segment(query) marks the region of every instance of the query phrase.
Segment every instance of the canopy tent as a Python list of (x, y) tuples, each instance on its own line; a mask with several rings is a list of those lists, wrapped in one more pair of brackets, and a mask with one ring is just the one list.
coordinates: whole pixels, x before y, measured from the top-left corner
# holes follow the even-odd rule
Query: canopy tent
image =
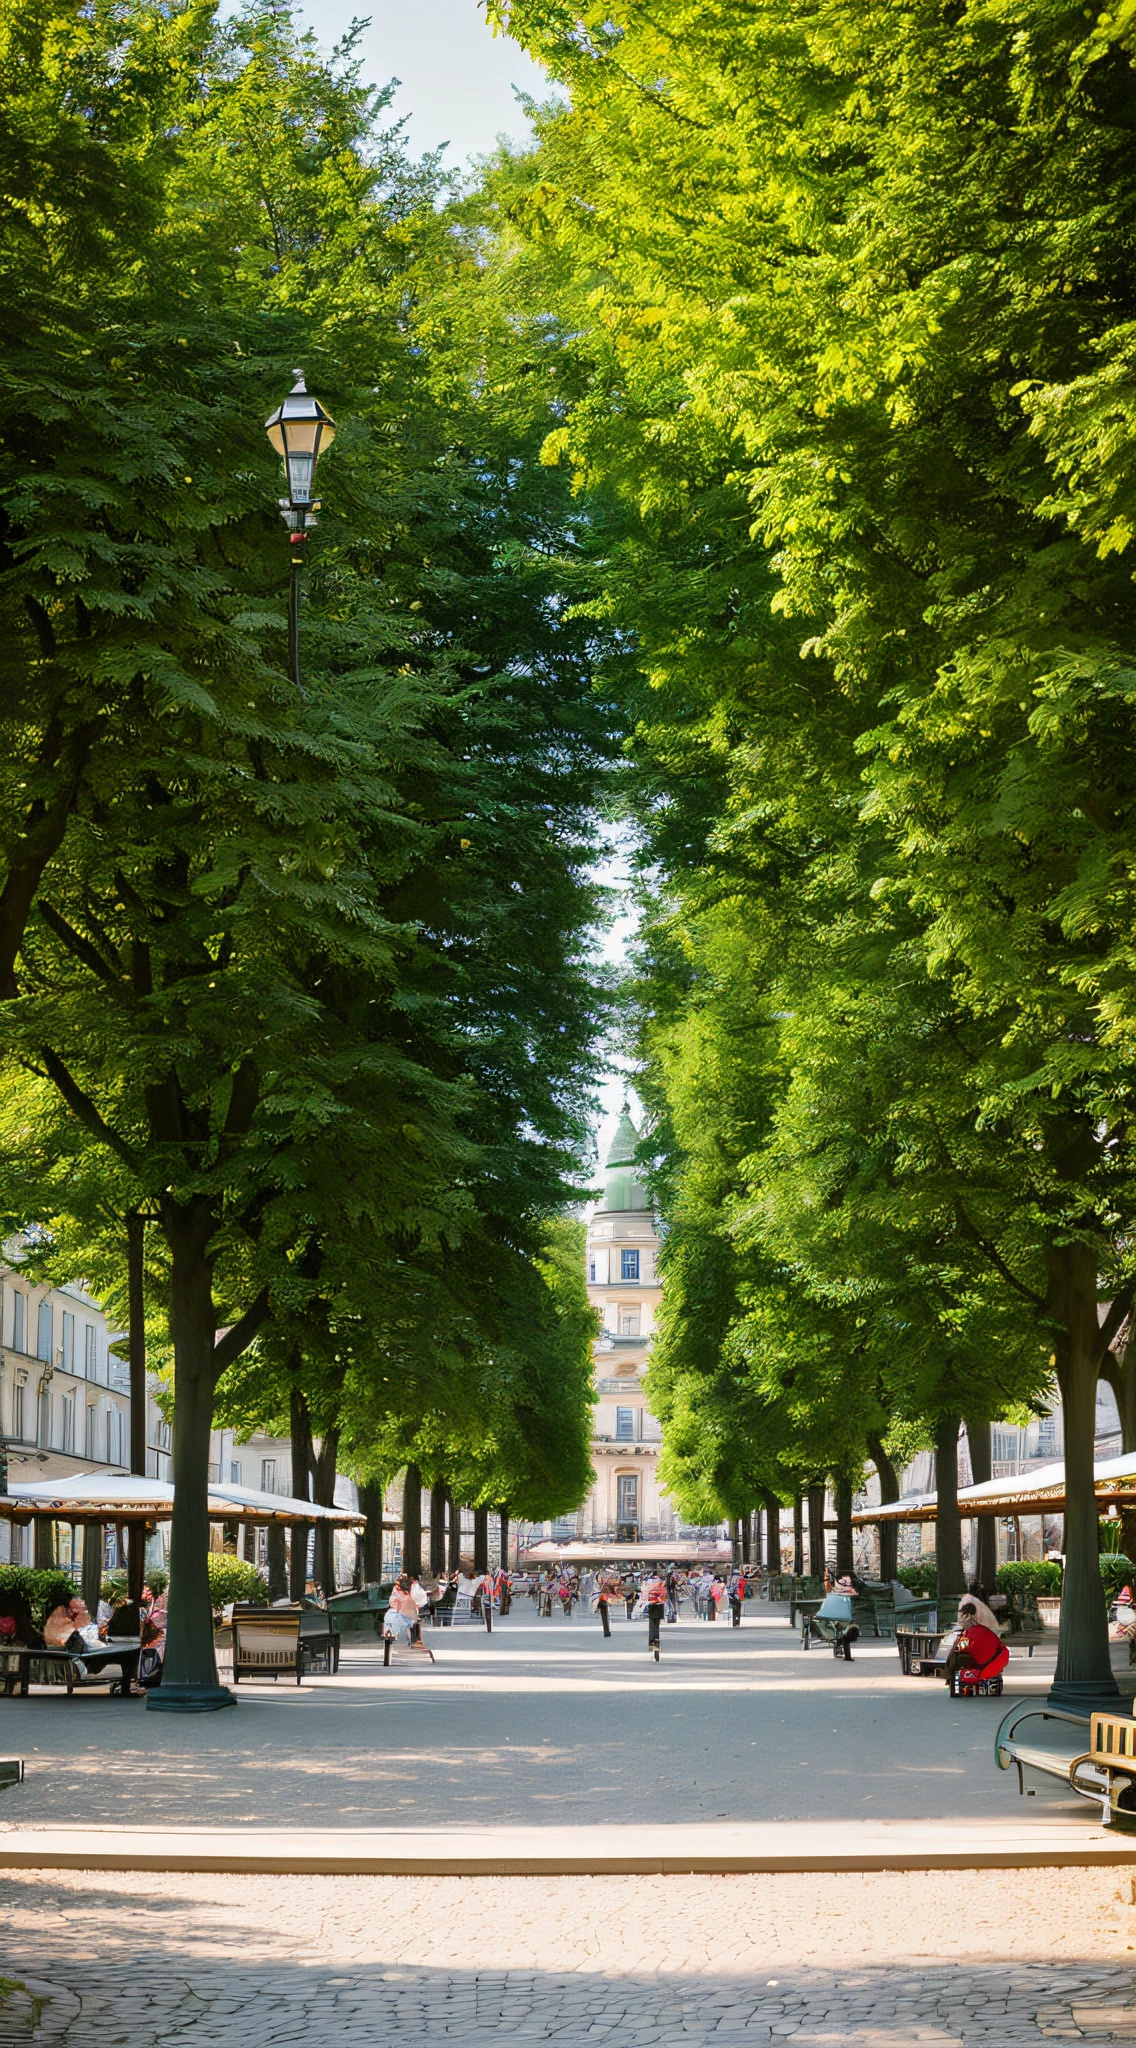
[[(78, 1474), (62, 1479), (10, 1484), (7, 1494), (0, 1495), (0, 1518), (19, 1523), (38, 1516), (70, 1523), (157, 1523), (172, 1518), (175, 1488), (168, 1482), (129, 1475)], [(210, 1521), (285, 1524), (328, 1522), (345, 1529), (362, 1529), (367, 1518), (353, 1510), (325, 1507), (313, 1502), (219, 1482), (208, 1486), (208, 1514)]]
[(678, 1564), (701, 1562), (712, 1564), (730, 1560), (732, 1552), (730, 1541), (684, 1542), (662, 1538), (650, 1543), (569, 1541), (562, 1544), (545, 1541), (528, 1547), (519, 1558), (519, 1566), (548, 1563), (570, 1565), (608, 1563), (672, 1562)]
[[(964, 1518), (987, 1514), (1061, 1514), (1065, 1508), (1065, 1463), (1060, 1460), (1039, 1467), (1031, 1473), (996, 1479), (958, 1491), (959, 1512)], [(1094, 1468), (1095, 1491), (1102, 1510), (1114, 1502), (1136, 1502), (1136, 1452), (1096, 1461)], [(853, 1523), (859, 1525), (890, 1521), (935, 1521), (938, 1497), (931, 1493), (854, 1512)]]

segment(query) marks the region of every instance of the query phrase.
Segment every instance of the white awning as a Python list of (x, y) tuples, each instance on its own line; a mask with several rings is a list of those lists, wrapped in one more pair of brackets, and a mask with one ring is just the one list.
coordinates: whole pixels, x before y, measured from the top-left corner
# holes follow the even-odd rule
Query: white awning
[[(168, 1521), (173, 1514), (174, 1488), (169, 1482), (129, 1475), (79, 1474), (60, 1479), (10, 1484), (7, 1494), (0, 1496), (0, 1519), (24, 1520), (36, 1513), (64, 1521)], [(363, 1528), (366, 1518), (352, 1510), (326, 1507), (290, 1497), (217, 1482), (209, 1485), (208, 1512), (210, 1521), (268, 1522), (275, 1521), (286, 1523), (328, 1521), (345, 1528)]]
[[(1032, 1472), (996, 1479), (958, 1491), (959, 1509), (964, 1518), (982, 1514), (1022, 1514), (1063, 1513), (1065, 1505), (1065, 1467), (1062, 1459), (1035, 1468)], [(1096, 1461), (1094, 1468), (1094, 1484), (1099, 1503), (1105, 1508), (1113, 1501), (1136, 1501), (1136, 1452)], [(856, 1511), (852, 1522), (861, 1525), (884, 1521), (933, 1521), (937, 1514), (937, 1495), (932, 1493)]]

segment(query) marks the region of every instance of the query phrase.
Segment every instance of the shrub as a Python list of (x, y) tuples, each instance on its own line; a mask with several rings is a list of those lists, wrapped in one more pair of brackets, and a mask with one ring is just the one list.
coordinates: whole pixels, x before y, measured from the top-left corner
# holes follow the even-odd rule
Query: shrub
[(1062, 1569), (1059, 1563), (1052, 1561), (1023, 1561), (1005, 1563), (997, 1569), (996, 1582), (998, 1591), (1014, 1596), (1060, 1595), (1062, 1582)]
[(55, 1568), (39, 1568), (14, 1565), (0, 1566), (0, 1592), (17, 1591), (23, 1594), (29, 1605), (35, 1625), (40, 1631), (47, 1616), (56, 1606), (73, 1599), (78, 1589), (70, 1578)]
[[(115, 1569), (104, 1574), (100, 1587), (101, 1597), (109, 1602), (125, 1599), (128, 1589), (128, 1576), (125, 1570)], [(161, 1567), (146, 1573), (144, 1582), (157, 1597), (168, 1588), (168, 1573)]]
[(266, 1579), (255, 1566), (230, 1554), (210, 1551), (208, 1558), (208, 1570), (212, 1603), (215, 1610), (235, 1601), (250, 1602), (267, 1602), (268, 1588)]
[(937, 1592), (937, 1564), (935, 1558), (923, 1559), (916, 1564), (898, 1568), (896, 1575), (900, 1583), (918, 1597), (931, 1597)]
[(1101, 1555), (1099, 1562), (1106, 1601), (1114, 1600), (1124, 1584), (1136, 1582), (1136, 1572), (1130, 1559), (1122, 1553), (1109, 1553)]

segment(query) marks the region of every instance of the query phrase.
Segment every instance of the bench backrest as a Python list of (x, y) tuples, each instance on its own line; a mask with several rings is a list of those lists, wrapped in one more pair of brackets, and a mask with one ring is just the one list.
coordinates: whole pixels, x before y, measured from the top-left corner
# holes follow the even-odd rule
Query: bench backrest
[(1104, 1756), (1136, 1759), (1136, 1720), (1131, 1717), (1100, 1713), (1092, 1713), (1090, 1728), (1090, 1749), (1092, 1753)]
[(268, 1669), (284, 1666), (294, 1666), (297, 1658), (300, 1633), (301, 1614), (299, 1608), (291, 1610), (262, 1610), (242, 1614), (234, 1612), (232, 1625), (234, 1658), (242, 1664), (255, 1665)]

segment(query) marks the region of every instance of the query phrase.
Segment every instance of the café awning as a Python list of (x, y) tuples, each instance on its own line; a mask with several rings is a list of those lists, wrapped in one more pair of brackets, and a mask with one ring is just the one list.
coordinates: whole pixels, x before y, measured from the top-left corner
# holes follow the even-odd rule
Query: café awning
[[(7, 1494), (0, 1495), (0, 1519), (23, 1522), (37, 1515), (73, 1523), (167, 1522), (173, 1514), (174, 1488), (169, 1482), (129, 1475), (79, 1474), (60, 1479), (10, 1484)], [(210, 1521), (285, 1524), (328, 1522), (346, 1529), (365, 1527), (366, 1518), (353, 1510), (326, 1507), (291, 1497), (218, 1482), (208, 1486), (208, 1512)]]
[[(1065, 1512), (1065, 1472), (1063, 1459), (1037, 1467), (1032, 1472), (999, 1478), (958, 1491), (959, 1510), (964, 1518), (987, 1514), (1035, 1515)], [(1094, 1468), (1095, 1491), (1102, 1513), (1112, 1504), (1136, 1502), (1136, 1452), (1096, 1461)], [(937, 1496), (931, 1493), (856, 1511), (852, 1521), (858, 1525), (889, 1521), (932, 1522), (937, 1516)]]

